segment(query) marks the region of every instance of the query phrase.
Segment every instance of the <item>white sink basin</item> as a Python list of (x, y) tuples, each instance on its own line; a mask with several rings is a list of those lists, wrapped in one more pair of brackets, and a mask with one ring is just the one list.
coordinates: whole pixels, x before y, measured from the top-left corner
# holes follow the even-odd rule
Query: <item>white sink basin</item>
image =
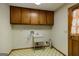
[(41, 35), (32, 35), (36, 38), (39, 38), (40, 36), (40, 38), (45, 36)]

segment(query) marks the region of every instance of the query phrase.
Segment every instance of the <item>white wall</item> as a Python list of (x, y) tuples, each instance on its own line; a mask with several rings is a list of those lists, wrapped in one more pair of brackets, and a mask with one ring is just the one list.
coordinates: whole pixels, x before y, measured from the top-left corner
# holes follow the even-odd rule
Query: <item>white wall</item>
[(33, 40), (29, 39), (30, 30), (31, 32), (32, 30), (36, 33), (38, 33), (45, 36), (47, 38), (43, 39), (39, 39), (41, 40), (45, 40), (43, 41), (50, 39), (51, 37), (51, 31), (52, 27), (46, 26), (41, 26), (35, 25), (37, 26), (33, 26), (29, 25), (31, 26), (27, 25), (28, 26), (24, 25), (14, 25), (12, 26), (12, 30), (13, 34), (12, 32), (13, 42), (13, 47), (14, 49), (19, 48), (25, 48), (32, 47), (32, 41)]
[(10, 15), (9, 6), (6, 4), (0, 4), (0, 53), (9, 53), (12, 48), (11, 45), (12, 44), (11, 41), (11, 32), (10, 19)]
[(0, 4), (0, 53), (9, 53), (12, 48), (11, 43), (12, 45), (11, 38), (11, 32), (10, 19), (10, 13), (9, 6), (6, 4)]
[(52, 27), (52, 38), (54, 47), (55, 47), (66, 55), (68, 55), (68, 8), (74, 4), (66, 4), (63, 6), (55, 12), (54, 19), (54, 27)]

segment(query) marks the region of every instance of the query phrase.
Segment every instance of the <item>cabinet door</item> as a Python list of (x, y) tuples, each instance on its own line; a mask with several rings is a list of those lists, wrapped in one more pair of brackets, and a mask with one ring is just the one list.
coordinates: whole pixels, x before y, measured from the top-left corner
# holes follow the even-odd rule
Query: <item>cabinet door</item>
[(54, 12), (50, 11), (48, 11), (46, 15), (47, 15), (47, 24), (49, 25), (53, 25), (54, 23)]
[(22, 8), (22, 24), (30, 24), (30, 10), (28, 9)]
[(34, 24), (39, 24), (39, 11), (37, 10), (31, 10), (31, 24), (36, 25)]
[(39, 14), (39, 20), (40, 24), (46, 24), (46, 12), (45, 11), (41, 11), (39, 12), (40, 16)]
[(75, 56), (79, 56), (79, 42), (75, 40), (72, 40), (72, 55)]
[(12, 7), (11, 5), (10, 10), (11, 14), (10, 12), (11, 16), (11, 23), (12, 23), (16, 24), (21, 23), (21, 8), (17, 7)]
[(72, 36), (71, 36), (67, 39), (70, 39), (68, 41), (69, 43), (68, 47), (71, 49), (68, 49), (69, 53), (69, 56), (78, 56), (79, 54), (79, 44), (78, 37)]

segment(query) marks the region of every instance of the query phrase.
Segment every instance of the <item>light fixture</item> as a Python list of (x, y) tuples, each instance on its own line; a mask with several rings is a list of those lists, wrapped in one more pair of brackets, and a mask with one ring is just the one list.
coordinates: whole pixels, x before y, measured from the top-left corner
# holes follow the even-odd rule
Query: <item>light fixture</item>
[(42, 3), (35, 3), (36, 5), (40, 5)]
[(42, 4), (38, 1), (35, 1), (36, 6), (37, 5), (38, 5)]

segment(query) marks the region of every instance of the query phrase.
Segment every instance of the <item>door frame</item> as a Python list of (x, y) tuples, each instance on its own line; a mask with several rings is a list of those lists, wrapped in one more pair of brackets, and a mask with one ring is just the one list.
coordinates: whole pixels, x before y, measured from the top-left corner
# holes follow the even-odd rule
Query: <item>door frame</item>
[(69, 42), (70, 36), (71, 27), (72, 21), (72, 11), (75, 9), (79, 8), (79, 3), (74, 5), (73, 6), (68, 8), (68, 56), (71, 56), (72, 54), (72, 49), (71, 48), (72, 44), (71, 43), (73, 42)]

